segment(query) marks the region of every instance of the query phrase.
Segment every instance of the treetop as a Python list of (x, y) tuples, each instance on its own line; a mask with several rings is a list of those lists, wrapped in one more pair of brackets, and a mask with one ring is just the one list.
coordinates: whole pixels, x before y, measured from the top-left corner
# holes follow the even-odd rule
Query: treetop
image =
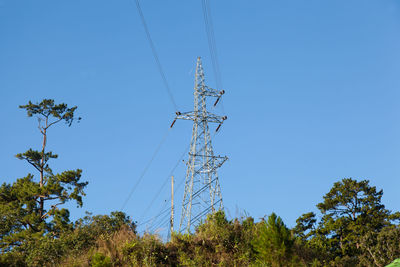
[(44, 99), (39, 103), (34, 104), (30, 100), (27, 105), (20, 105), (19, 108), (26, 109), (28, 117), (32, 117), (34, 115), (39, 115), (43, 116), (47, 120), (51, 116), (57, 119), (53, 122), (51, 122), (45, 127), (47, 128), (56, 123), (62, 120), (64, 120), (67, 125), (70, 126), (74, 120), (80, 121), (82, 117), (74, 118), (74, 113), (78, 106), (75, 106), (68, 108), (67, 104), (63, 103), (59, 104), (55, 104), (53, 99)]

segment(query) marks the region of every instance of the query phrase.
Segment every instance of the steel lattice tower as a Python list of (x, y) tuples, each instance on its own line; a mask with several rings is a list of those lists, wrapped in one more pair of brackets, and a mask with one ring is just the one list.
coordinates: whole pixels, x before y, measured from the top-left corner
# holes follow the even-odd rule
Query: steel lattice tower
[(195, 224), (206, 216), (208, 213), (223, 209), (223, 205), (220, 185), (218, 177), (217, 170), (227, 159), (227, 157), (215, 156), (213, 151), (210, 133), (208, 123), (218, 123), (217, 132), (227, 116), (219, 116), (207, 111), (206, 106), (207, 100), (211, 97), (217, 98), (213, 106), (217, 104), (224, 92), (213, 89), (205, 85), (204, 74), (200, 57), (198, 57), (197, 61), (194, 91), (194, 111), (181, 113), (176, 111), (176, 117), (171, 126), (172, 127), (177, 119), (189, 120), (193, 120), (193, 129), (187, 166), (184, 195), (182, 203), (182, 211), (179, 232), (190, 232)]

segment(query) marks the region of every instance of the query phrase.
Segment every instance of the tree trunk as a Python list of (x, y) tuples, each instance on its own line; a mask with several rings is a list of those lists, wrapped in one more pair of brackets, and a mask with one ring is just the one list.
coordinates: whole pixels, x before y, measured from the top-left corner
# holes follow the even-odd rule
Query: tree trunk
[[(39, 186), (42, 188), (44, 184), (44, 174), (45, 156), (45, 149), (47, 141), (47, 134), (48, 120), (46, 117), (46, 125), (43, 129), (42, 134), (43, 134), (42, 151), (42, 155), (40, 167), (40, 179)], [(39, 202), (39, 214), (42, 219), (44, 212), (44, 197), (40, 197)]]

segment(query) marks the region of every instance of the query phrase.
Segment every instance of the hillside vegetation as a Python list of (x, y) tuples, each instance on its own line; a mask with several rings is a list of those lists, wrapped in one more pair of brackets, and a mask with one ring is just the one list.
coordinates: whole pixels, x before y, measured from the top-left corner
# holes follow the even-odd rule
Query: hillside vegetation
[(87, 182), (81, 182), (82, 169), (68, 170), (55, 174), (49, 165), (50, 159), (56, 159), (57, 155), (46, 150), (47, 137), (49, 128), (56, 124), (63, 122), (70, 126), (81, 119), (75, 116), (76, 107), (69, 108), (66, 104), (55, 104), (53, 100), (46, 99), (36, 104), (30, 103), (19, 107), (27, 111), (28, 116), (39, 117), (39, 129), (43, 138), (40, 151), (30, 149), (15, 156), (19, 159), (25, 161), (37, 171), (36, 175), (30, 174), (10, 184), (4, 182), (0, 188), (0, 266), (269, 266), (273, 267), (284, 266), (385, 266), (400, 257), (400, 213), (387, 210), (382, 202), (383, 191), (371, 185), (368, 180), (342, 179), (335, 183), (316, 206), (317, 213), (311, 212), (301, 215), (292, 229), (288, 228), (279, 216), (273, 213), (257, 222), (251, 216), (228, 220), (222, 210), (209, 215), (206, 220), (198, 225), (195, 232), (186, 234), (172, 233), (170, 241), (165, 242), (156, 234), (146, 233), (141, 235), (137, 233), (135, 223), (125, 213), (117, 211), (107, 215), (88, 215), (74, 222), (69, 219), (69, 211), (62, 207), (66, 202), (73, 202), (82, 207), (84, 192)]

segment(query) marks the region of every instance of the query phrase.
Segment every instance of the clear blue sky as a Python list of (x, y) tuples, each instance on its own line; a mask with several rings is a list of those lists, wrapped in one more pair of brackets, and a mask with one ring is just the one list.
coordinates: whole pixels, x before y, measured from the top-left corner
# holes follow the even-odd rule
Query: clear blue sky
[[(316, 210), (315, 206), (329, 190), (334, 182), (346, 177), (370, 180), (372, 185), (384, 190), (383, 202), (390, 209), (399, 211), (400, 165), (400, 1), (356, 0), (342, 1), (211, 1), (211, 5), (223, 83), (225, 91), (223, 106), (228, 119), (214, 141), (215, 154), (228, 155), (229, 161), (219, 170), (225, 207), (230, 218), (246, 213), (257, 219), (274, 211), (291, 227), (302, 213)], [(56, 171), (77, 168), (83, 169), (83, 180), (89, 181), (83, 209), (71, 209), (73, 219), (83, 216), (85, 209), (99, 215), (119, 210), (165, 134), (174, 117), (174, 111), (156, 67), (133, 1), (77, 0), (0, 0), (0, 106), (1, 120), (0, 143), (1, 181), (11, 182), (35, 170), (13, 156), (31, 147), (38, 149), (41, 141), (35, 119), (28, 118), (18, 105), (47, 98), (77, 106), (82, 122), (69, 128), (59, 124), (49, 132), (48, 148), (61, 156), (52, 163)], [(200, 1), (163, 1), (148, 0), (140, 2), (174, 97), (181, 111), (192, 110), (195, 57), (202, 56), (208, 85), (216, 87), (207, 44)], [(124, 210), (135, 220), (143, 221), (157, 214), (169, 197), (169, 182), (149, 209), (149, 204), (190, 142), (191, 122), (179, 121), (169, 133), (164, 144)], [(184, 177), (185, 170), (182, 162), (174, 172), (178, 185)], [(177, 219), (180, 213), (180, 199), (184, 191), (181, 186), (176, 192)], [(221, 114), (221, 105), (214, 112)]]

